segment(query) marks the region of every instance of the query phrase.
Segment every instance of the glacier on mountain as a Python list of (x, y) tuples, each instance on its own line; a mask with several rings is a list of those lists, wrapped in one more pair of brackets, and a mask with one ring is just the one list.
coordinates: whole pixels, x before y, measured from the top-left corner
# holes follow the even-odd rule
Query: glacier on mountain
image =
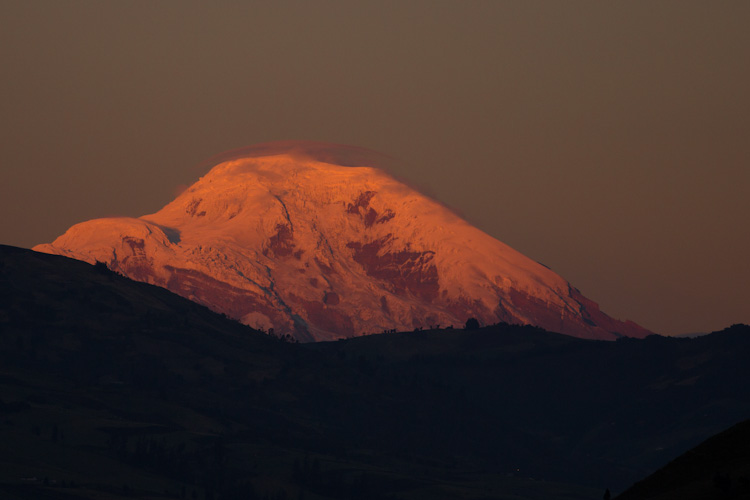
[(221, 156), (217, 165), (160, 211), (137, 218), (104, 218), (76, 224), (50, 244), (36, 245), (35, 250), (63, 255), (91, 262), (100, 261), (131, 278), (159, 285), (254, 327), (292, 335), (302, 341), (325, 340), (389, 331), (463, 324), (471, 316), (486, 324), (501, 322), (529, 324), (579, 337), (609, 339), (625, 336), (641, 337), (651, 333), (635, 324), (611, 319), (560, 276), (464, 221), (444, 206), (400, 182), (382, 170), (368, 165), (378, 158), (364, 149), (316, 143), (287, 142), (256, 146)]

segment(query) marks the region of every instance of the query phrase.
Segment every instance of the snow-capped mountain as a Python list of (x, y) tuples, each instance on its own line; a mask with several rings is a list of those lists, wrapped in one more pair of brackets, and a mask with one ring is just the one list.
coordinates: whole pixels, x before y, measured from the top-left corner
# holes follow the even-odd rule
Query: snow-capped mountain
[(460, 326), (472, 316), (484, 324), (504, 322), (536, 325), (546, 329), (585, 338), (612, 339), (622, 335), (640, 337), (651, 333), (635, 324), (612, 319), (557, 274), (467, 223), (448, 209), (372, 166), (374, 157), (357, 148), (292, 142), (261, 145), (223, 156), (209, 172), (160, 211), (137, 218), (100, 218), (75, 225), (52, 243), (35, 246), (34, 250), (68, 256), (90, 262), (101, 261), (131, 278), (159, 285), (254, 327), (290, 334), (303, 341), (334, 339), (392, 330)]

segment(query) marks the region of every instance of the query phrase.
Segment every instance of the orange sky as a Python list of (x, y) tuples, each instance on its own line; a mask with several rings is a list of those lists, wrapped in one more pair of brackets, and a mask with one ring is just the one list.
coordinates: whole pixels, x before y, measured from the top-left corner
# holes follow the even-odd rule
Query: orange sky
[(745, 1), (513, 2), (431, 1), (353, 2), (5, 1), (0, 19), (0, 108), (0, 153), (2, 160), (0, 243), (27, 247), (52, 240), (75, 222), (113, 214), (136, 216), (156, 211), (173, 197), (176, 189), (197, 179), (202, 162), (217, 153), (261, 142), (290, 139), (318, 140), (367, 147), (396, 158), (394, 173), (452, 207), (477, 226), (562, 275), (614, 317), (631, 319), (650, 329), (668, 334), (718, 329), (736, 322), (750, 323), (750, 92), (750, 3)]

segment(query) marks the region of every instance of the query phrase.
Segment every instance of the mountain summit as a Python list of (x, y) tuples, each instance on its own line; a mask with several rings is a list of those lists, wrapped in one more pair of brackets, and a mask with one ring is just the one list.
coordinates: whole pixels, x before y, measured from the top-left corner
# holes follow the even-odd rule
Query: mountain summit
[(560, 276), (467, 223), (445, 207), (373, 167), (383, 157), (360, 148), (307, 142), (285, 142), (259, 145), (218, 156), (217, 164), (203, 177), (157, 213), (137, 218), (103, 218), (76, 224), (50, 244), (37, 245), (33, 250), (63, 255), (90, 262), (100, 261), (134, 279), (159, 285), (256, 328), (290, 334), (302, 341), (326, 340), (391, 330), (459, 326), (472, 316), (485, 324), (500, 322), (529, 324), (583, 338), (612, 339), (622, 336), (642, 337), (651, 333), (633, 323), (611, 319)]

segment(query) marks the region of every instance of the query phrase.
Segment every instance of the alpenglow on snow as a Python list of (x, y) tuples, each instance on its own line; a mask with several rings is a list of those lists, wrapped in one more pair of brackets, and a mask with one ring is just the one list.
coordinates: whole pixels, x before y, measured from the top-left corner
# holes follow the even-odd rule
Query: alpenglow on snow
[(632, 322), (613, 320), (560, 276), (464, 221), (448, 209), (375, 167), (378, 156), (358, 148), (317, 143), (286, 142), (265, 144), (223, 155), (209, 172), (157, 213), (135, 218), (102, 218), (76, 224), (50, 244), (37, 245), (34, 250), (67, 256), (93, 263), (98, 261), (131, 278), (160, 286), (256, 328), (291, 335), (301, 341), (328, 340), (393, 330), (402, 331), (435, 327), (461, 326), (471, 317), (483, 324), (502, 322), (528, 324), (583, 338), (612, 339), (622, 336), (642, 337), (651, 333)]

